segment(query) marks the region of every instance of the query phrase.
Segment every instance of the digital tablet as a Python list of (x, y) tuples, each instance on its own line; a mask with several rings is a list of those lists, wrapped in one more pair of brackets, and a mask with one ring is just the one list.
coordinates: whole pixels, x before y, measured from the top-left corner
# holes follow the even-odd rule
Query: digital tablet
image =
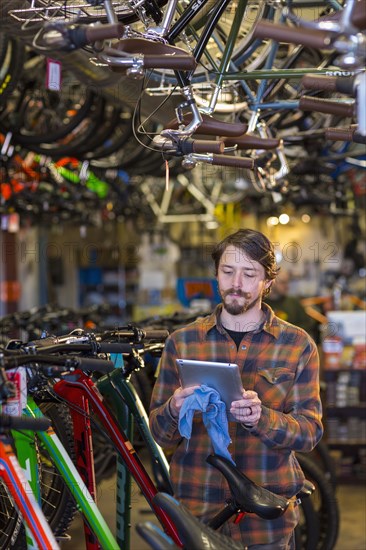
[(186, 359), (177, 359), (176, 361), (182, 386), (183, 388), (195, 385), (206, 385), (218, 391), (223, 402), (225, 402), (228, 411), (233, 401), (241, 399), (243, 388), (239, 368), (237, 364), (229, 363), (202, 361)]

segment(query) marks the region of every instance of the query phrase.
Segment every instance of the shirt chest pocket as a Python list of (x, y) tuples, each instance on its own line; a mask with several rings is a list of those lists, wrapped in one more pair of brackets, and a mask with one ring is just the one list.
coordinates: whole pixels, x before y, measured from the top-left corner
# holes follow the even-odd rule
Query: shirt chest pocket
[(282, 410), (284, 402), (288, 393), (294, 384), (295, 372), (283, 367), (274, 367), (276, 368), (264, 369), (259, 369), (257, 372), (255, 390), (264, 405), (277, 410)]

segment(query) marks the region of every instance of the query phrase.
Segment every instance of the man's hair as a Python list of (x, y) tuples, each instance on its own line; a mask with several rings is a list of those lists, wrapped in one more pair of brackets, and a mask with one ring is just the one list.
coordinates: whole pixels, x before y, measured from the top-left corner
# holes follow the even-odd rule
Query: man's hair
[[(215, 273), (217, 276), (219, 263), (222, 256), (228, 246), (233, 246), (242, 251), (249, 258), (259, 263), (263, 266), (265, 273), (266, 280), (274, 280), (279, 270), (277, 266), (273, 245), (267, 237), (262, 233), (258, 231), (250, 229), (241, 229), (225, 238), (215, 246), (212, 252), (212, 256), (215, 266)], [(270, 291), (270, 287), (265, 291), (265, 295)]]

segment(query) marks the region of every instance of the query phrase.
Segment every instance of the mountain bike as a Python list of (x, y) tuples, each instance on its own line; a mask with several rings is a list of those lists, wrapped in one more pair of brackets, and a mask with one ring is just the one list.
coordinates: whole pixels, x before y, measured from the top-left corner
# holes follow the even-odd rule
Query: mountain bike
[[(32, 430), (39, 433), (49, 428), (50, 422), (47, 418), (39, 419), (31, 419), (24, 417), (19, 417), (1, 413), (0, 418), (0, 490), (1, 524), (0, 539), (1, 547), (11, 548), (16, 545), (19, 549), (18, 542), (22, 530), (22, 524), (24, 520), (27, 530), (29, 539), (40, 548), (46, 550), (58, 549), (59, 546), (33, 493), (27, 478), (20, 465), (14, 452), (10, 435), (10, 430)], [(16, 395), (16, 388), (7, 378), (4, 368), (0, 367), (0, 400), (3, 404)]]

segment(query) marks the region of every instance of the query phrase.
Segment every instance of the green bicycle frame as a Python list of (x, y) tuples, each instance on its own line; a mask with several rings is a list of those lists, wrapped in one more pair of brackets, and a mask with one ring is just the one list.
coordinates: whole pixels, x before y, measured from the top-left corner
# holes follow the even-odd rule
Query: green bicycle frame
[[(119, 546), (77, 470), (60, 440), (51, 427), (45, 432), (39, 432), (37, 435), (47, 451), (59, 473), (62, 477), (85, 519), (93, 532), (97, 538), (100, 545), (103, 550), (118, 550)], [(37, 454), (35, 444), (29, 442), (34, 442), (34, 433), (30, 432), (21, 434), (15, 431), (13, 433), (17, 450), (19, 463), (26, 472), (32, 488), (39, 499), (39, 488)], [(28, 396), (27, 401), (27, 405), (23, 412), (24, 414), (35, 418), (39, 418), (44, 416), (32, 397)]]
[[(162, 450), (153, 439), (148, 424), (148, 418), (143, 405), (133, 385), (124, 375), (120, 368), (116, 368), (113, 372), (100, 378), (96, 383), (98, 389), (110, 406), (120, 427), (126, 434), (129, 440), (133, 443), (133, 427), (135, 421), (146, 444), (152, 461), (153, 469), (156, 473), (155, 477), (159, 477), (165, 486), (164, 490), (172, 493), (169, 477), (169, 465)], [(131, 476), (120, 457), (117, 457), (117, 492), (118, 496), (116, 510), (117, 525), (116, 534), (117, 541), (122, 548), (129, 548), (130, 540), (131, 481)]]

